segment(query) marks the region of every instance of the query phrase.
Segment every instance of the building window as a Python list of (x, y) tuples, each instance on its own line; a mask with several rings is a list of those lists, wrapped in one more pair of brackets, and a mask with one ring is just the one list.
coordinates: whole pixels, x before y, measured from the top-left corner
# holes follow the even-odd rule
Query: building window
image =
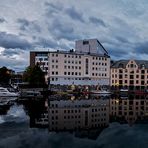
[(48, 61), (48, 58), (44, 58), (44, 61)]
[(83, 41), (83, 45), (89, 44), (89, 41)]
[(54, 75), (54, 71), (52, 71), (52, 75)]
[(85, 61), (85, 74), (88, 74), (88, 70), (89, 64), (88, 66), (89, 63), (87, 62), (89, 62), (87, 58)]
[(141, 73), (144, 74), (145, 72), (145, 70), (141, 70)]
[(145, 78), (144, 75), (141, 75), (141, 79), (144, 79)]

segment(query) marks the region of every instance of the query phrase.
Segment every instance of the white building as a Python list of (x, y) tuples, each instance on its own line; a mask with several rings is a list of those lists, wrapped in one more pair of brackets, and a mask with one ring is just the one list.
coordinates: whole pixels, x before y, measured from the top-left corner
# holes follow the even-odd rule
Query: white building
[(37, 63), (39, 63), (43, 71), (47, 73), (48, 75), (49, 80), (50, 84), (53, 84), (58, 85), (56, 84), (65, 85), (69, 85), (73, 84), (78, 85), (109, 85), (110, 81), (110, 58), (107, 52), (97, 39), (92, 39), (90, 40), (84, 40), (76, 41), (76, 50), (65, 51), (47, 52), (31, 52), (30, 57), (30, 65), (34, 65)]

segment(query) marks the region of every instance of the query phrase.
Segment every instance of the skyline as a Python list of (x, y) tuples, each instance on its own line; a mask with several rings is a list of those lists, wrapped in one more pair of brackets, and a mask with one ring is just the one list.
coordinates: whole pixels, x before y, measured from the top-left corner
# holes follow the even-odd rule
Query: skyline
[(148, 57), (148, 52), (147, 47), (148, 43), (147, 38), (148, 38), (147, 31), (148, 33), (148, 28), (146, 23), (148, 18), (148, 2), (145, 0), (138, 1), (140, 0), (131, 1), (133, 0), (94, 0), (92, 3), (88, 0), (82, 2), (77, 0), (73, 1), (64, 0), (62, 3), (60, 0), (27, 0), (29, 1), (21, 0), (2, 0), (0, 7), (0, 58), (1, 62), (0, 66), (6, 66), (13, 69), (17, 71), (25, 69), (29, 64), (29, 52), (35, 50), (43, 48), (65, 50), (69, 50), (73, 48), (76, 40), (83, 39), (97, 38), (109, 53), (109, 54), (113, 60), (126, 59), (142, 59), (146, 60)]

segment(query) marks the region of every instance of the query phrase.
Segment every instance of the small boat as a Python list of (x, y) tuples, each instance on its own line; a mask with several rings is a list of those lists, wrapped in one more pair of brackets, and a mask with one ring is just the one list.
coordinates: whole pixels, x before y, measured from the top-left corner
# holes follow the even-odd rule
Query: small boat
[(111, 92), (107, 90), (94, 90), (90, 92), (93, 94), (111, 94)]
[(0, 97), (15, 97), (19, 96), (19, 94), (14, 92), (10, 92), (7, 88), (1, 87), (0, 88)]
[(128, 89), (120, 89), (120, 92), (128, 92)]
[(23, 91), (25, 92), (21, 92), (19, 97), (22, 98), (43, 98), (43, 94), (42, 96), (41, 92), (37, 91)]

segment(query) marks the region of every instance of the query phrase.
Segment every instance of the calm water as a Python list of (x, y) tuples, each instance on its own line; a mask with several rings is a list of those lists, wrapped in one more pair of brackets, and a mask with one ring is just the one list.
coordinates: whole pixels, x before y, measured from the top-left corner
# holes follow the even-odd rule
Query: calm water
[(0, 148), (34, 148), (32, 147), (41, 148), (55, 148), (59, 147), (66, 148), (80, 147), (111, 148), (130, 148), (132, 147), (137, 148), (141, 147), (146, 148), (148, 147), (148, 101), (147, 96), (126, 96), (122, 97), (116, 96), (108, 97), (110, 96), (101, 97), (96, 96), (82, 97), (64, 96), (62, 97), (56, 97), (57, 101), (53, 101), (53, 97), (50, 98), (50, 101), (30, 101), (14, 102), (0, 106)]

